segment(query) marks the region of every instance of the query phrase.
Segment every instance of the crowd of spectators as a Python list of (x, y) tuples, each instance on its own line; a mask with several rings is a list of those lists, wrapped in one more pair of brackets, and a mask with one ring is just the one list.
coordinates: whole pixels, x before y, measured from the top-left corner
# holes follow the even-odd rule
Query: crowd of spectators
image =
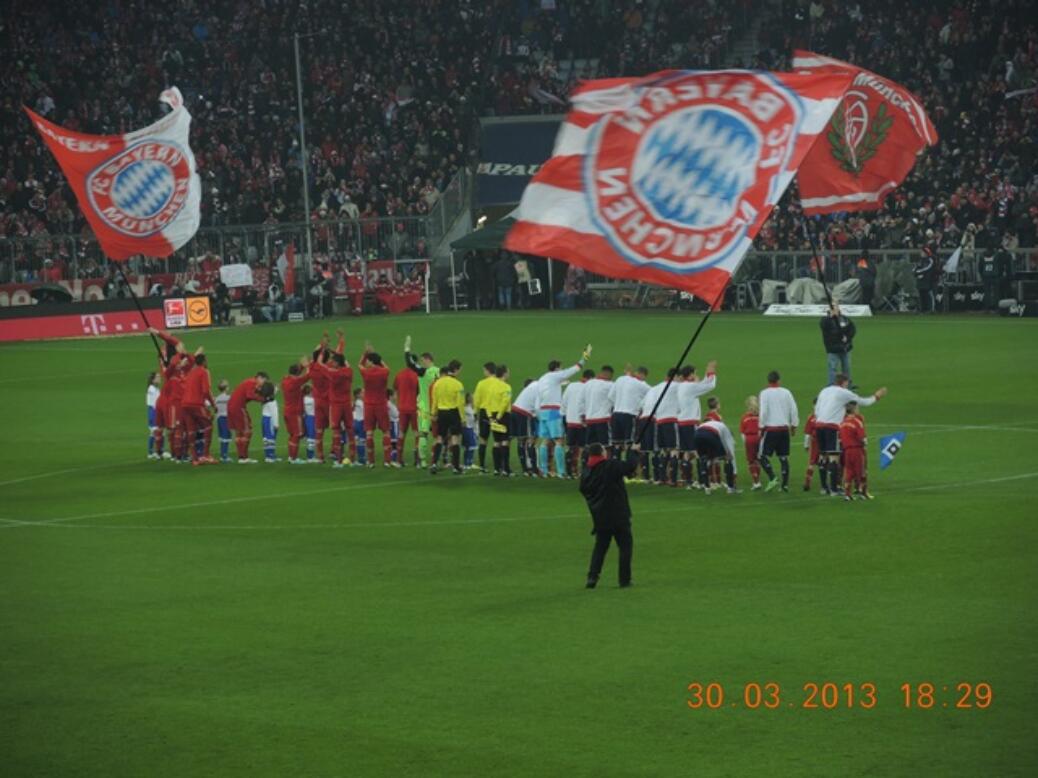
[[(300, 33), (313, 218), (362, 220), (426, 215), (458, 168), (473, 161), (476, 120), (480, 115), (562, 111), (566, 95), (579, 78), (642, 74), (669, 67), (708, 68), (730, 64), (783, 69), (794, 47), (805, 47), (869, 67), (906, 85), (922, 98), (941, 137), (879, 214), (826, 219), (820, 226), (828, 245), (838, 248), (954, 247), (966, 240), (1033, 247), (1038, 229), (1038, 179), (1035, 166), (1036, 94), (1006, 95), (1035, 85), (1038, 31), (1028, 0), (938, 0), (922, 5), (894, 1), (806, 0), (721, 2), (714, 0), (406, 0), (388, 3), (377, 0), (271, 0), (212, 3), (190, 0), (161, 4), (108, 0), (97, 5), (15, 0), (6, 6), (0, 37), (7, 64), (0, 80), (0, 238), (86, 233), (86, 227), (67, 184), (19, 108), (24, 104), (63, 126), (88, 132), (116, 133), (142, 127), (160, 115), (157, 95), (166, 85), (179, 85), (194, 116), (192, 142), (204, 184), (203, 225), (278, 224), (303, 219), (302, 163), (298, 140), (293, 33)], [(757, 249), (807, 249), (795, 192), (790, 192), (756, 241)], [(426, 252), (399, 222), (376, 226), (376, 252)], [(731, 46), (756, 16), (764, 17), (756, 61), (731, 64)], [(350, 262), (364, 249), (325, 238), (328, 261)]]
[(8, 237), (78, 232), (84, 224), (57, 167), (20, 110), (22, 103), (71, 130), (113, 134), (144, 126), (161, 115), (157, 95), (166, 85), (179, 85), (193, 114), (192, 143), (204, 183), (203, 225), (278, 223), (303, 219), (302, 180), (292, 33), (308, 35), (300, 40), (313, 218), (391, 217), (426, 214), (467, 154), (470, 131), (482, 101), (486, 69), (495, 34), (495, 8), (503, 3), (355, 0), (347, 4), (327, 0), (206, 3), (189, 0), (165, 4), (109, 1), (98, 6), (17, 0), (6, 7), (0, 38), (8, 64), (0, 86), (0, 235)]
[[(1035, 247), (1038, 230), (1038, 170), (1035, 153), (1038, 142), (1038, 94), (1032, 91), (1038, 72), (1038, 17), (1028, 0), (943, 0), (922, 4), (877, 0), (866, 3), (853, 0), (789, 0), (778, 5), (761, 27), (759, 55), (747, 66), (787, 70), (793, 49), (804, 48), (858, 64), (906, 86), (920, 98), (939, 133), (939, 144), (927, 150), (903, 185), (888, 198), (881, 212), (822, 219), (817, 227), (829, 247), (862, 250), (937, 247), (945, 255), (958, 246), (981, 249)], [(791, 188), (755, 242), (758, 249), (808, 249), (795, 188)]]

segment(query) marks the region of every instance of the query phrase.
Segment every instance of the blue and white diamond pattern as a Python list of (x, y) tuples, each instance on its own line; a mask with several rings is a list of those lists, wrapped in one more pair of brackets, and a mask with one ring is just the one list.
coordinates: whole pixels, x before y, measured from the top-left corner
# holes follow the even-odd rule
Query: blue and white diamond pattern
[(153, 160), (140, 160), (128, 166), (116, 176), (112, 190), (112, 196), (115, 203), (125, 214), (138, 218), (149, 218), (159, 213), (169, 200), (174, 191), (175, 182), (173, 172), (167, 164)]
[(761, 151), (761, 140), (755, 127), (737, 113), (717, 107), (696, 107), (672, 113), (655, 124), (637, 149), (632, 178), (637, 190), (658, 218), (696, 229), (707, 229), (722, 226), (734, 216), (743, 194), (755, 181), (757, 164)]

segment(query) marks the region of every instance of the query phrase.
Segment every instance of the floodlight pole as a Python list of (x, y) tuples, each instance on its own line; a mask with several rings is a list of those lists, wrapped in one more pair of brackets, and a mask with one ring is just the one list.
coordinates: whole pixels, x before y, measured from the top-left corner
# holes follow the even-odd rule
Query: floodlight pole
[(295, 33), (294, 38), (295, 73), (296, 77), (298, 118), (299, 118), (299, 136), (305, 219), (306, 258), (305, 277), (309, 286), (313, 264), (313, 255), (311, 225), (311, 209), (309, 191), (308, 159), (305, 134), (305, 119), (303, 101), (300, 49), (300, 38), (316, 34), (312, 33), (305, 36)]

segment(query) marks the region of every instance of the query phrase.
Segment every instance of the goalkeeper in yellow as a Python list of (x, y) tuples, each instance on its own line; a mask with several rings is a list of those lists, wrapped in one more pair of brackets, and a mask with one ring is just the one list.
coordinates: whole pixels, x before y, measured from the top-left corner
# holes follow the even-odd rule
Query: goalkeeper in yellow
[(465, 388), (457, 377), (462, 365), (458, 360), (453, 360), (442, 369), (432, 388), (431, 407), (431, 420), (436, 426), (438, 437), (433, 452), (430, 474), (436, 474), (441, 453), (445, 444), (449, 449), (453, 472), (457, 475), (463, 474), (461, 463), (461, 440), (463, 425), (462, 421), (465, 408)]

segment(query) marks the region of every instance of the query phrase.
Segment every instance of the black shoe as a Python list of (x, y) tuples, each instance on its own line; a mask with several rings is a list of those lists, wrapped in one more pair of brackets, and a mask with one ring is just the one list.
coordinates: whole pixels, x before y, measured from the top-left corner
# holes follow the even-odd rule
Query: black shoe
[(789, 493), (789, 489), (788, 485), (784, 485), (781, 487), (781, 491), (785, 493)]
[(596, 588), (597, 582), (597, 578), (593, 578), (589, 577), (586, 582), (585, 588), (592, 589)]
[(810, 485), (806, 484), (805, 484), (803, 488), (803, 491), (808, 492), (812, 491)]
[(456, 468), (452, 468), (453, 473), (458, 476), (463, 475), (464, 471), (462, 468), (458, 467)]
[(620, 582), (619, 585), (620, 588), (629, 588), (634, 585), (632, 581), (628, 581), (626, 582)]
[(438, 469), (437, 465), (433, 464), (429, 469), (429, 471), (431, 475), (435, 475), (438, 473)]

